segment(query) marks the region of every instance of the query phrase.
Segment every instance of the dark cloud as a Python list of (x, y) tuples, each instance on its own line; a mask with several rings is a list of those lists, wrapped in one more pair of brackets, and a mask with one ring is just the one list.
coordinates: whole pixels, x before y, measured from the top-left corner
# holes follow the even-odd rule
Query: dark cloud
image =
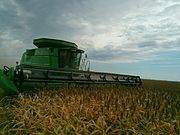
[(138, 48), (142, 49), (145, 48), (151, 49), (152, 48), (157, 48), (158, 46), (158, 44), (154, 41), (145, 41), (147, 42), (142, 42), (138, 44), (137, 43)]

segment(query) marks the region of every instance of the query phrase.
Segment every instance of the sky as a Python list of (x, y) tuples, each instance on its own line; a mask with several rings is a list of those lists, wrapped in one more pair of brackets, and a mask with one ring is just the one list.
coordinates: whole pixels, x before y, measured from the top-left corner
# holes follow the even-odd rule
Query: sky
[(27, 1), (21, 0), (0, 0), (0, 68), (4, 65), (15, 65), (15, 62), (20, 60), (23, 53), (27, 49), (35, 48), (32, 42), (34, 38), (52, 38), (61, 39), (74, 42), (82, 49), (86, 51), (91, 62), (91, 69), (94, 71), (98, 71), (137, 75), (141, 75), (141, 78), (150, 79), (163, 80), (180, 81), (180, 0), (31, 0)]

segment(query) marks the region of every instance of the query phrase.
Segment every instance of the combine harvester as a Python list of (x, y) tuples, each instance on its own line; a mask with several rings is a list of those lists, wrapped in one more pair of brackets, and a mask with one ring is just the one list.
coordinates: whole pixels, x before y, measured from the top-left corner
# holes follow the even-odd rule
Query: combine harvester
[(90, 62), (86, 59), (88, 55), (85, 55), (83, 50), (78, 49), (78, 46), (74, 43), (62, 40), (43, 38), (33, 40), (34, 45), (38, 48), (32, 49), (27, 49), (23, 55), (21, 59), (20, 64), (15, 67), (10, 67), (4, 66), (3, 69), (0, 69), (0, 96), (17, 94), (22, 91), (26, 90), (30, 90), (38, 88), (48, 87), (52, 88), (57, 87), (64, 85), (77, 85), (75, 84), (82, 85), (84, 84), (89, 85), (100, 84), (107, 85), (105, 84), (116, 85), (130, 85), (137, 86), (141, 85), (141, 80), (139, 76), (126, 75), (120, 74), (109, 73), (99, 72), (90, 71)]

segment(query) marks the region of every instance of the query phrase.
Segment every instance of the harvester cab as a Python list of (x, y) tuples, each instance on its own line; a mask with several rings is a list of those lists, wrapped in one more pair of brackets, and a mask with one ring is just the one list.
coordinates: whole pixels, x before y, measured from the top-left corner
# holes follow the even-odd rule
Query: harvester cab
[(23, 55), (20, 64), (36, 66), (48, 67), (57, 68), (71, 69), (78, 70), (79, 68), (82, 55), (84, 52), (83, 50), (78, 49), (76, 44), (71, 42), (60, 40), (42, 38), (40, 39), (35, 39), (33, 42), (36, 47), (37, 45), (37, 48), (35, 49), (26, 50), (26, 51)]
[(139, 76), (128, 75), (90, 71), (90, 62), (85, 58), (87, 57), (83, 50), (79, 49), (77, 45), (74, 43), (62, 40), (53, 39), (45, 38), (41, 38), (39, 39), (34, 39), (33, 43), (38, 48), (32, 49), (28, 49), (24, 52), (20, 61), (20, 64), (15, 67), (10, 67), (4, 66), (4, 69), (0, 69), (0, 95), (6, 95), (17, 94), (21, 91), (28, 90), (32, 90), (38, 88), (51, 87), (55, 88), (66, 85), (72, 85), (70, 84), (77, 85), (100, 85), (98, 84), (107, 85), (105, 84), (112, 85), (129, 85), (138, 86), (141, 84), (141, 80)]

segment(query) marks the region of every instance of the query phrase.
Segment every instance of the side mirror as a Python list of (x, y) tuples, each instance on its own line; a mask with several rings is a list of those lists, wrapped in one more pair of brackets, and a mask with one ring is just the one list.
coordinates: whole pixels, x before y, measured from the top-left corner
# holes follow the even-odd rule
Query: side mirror
[(85, 54), (85, 58), (87, 58), (87, 54)]
[(20, 64), (18, 63), (20, 62), (16, 61), (16, 65)]

